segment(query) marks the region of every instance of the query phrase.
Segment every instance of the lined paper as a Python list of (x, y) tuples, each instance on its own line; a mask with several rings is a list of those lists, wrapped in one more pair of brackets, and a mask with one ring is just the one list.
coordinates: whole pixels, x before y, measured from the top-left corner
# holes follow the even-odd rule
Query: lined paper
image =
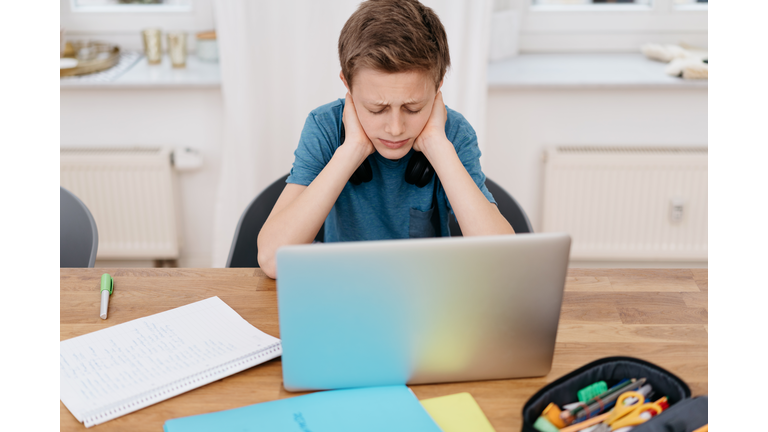
[(281, 355), (280, 340), (259, 331), (216, 296), (195, 303), (60, 342), (60, 394), (62, 402), (78, 420), (89, 426), (112, 419), (232, 374)]

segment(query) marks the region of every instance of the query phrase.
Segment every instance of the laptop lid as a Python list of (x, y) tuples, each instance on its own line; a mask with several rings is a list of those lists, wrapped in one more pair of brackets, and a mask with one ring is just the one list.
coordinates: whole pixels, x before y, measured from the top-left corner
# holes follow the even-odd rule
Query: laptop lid
[(290, 391), (530, 377), (547, 375), (551, 367), (570, 249), (570, 238), (567, 234), (547, 233), (506, 236), (464, 237), (315, 244), (282, 247), (277, 253), (277, 287), (284, 387)]

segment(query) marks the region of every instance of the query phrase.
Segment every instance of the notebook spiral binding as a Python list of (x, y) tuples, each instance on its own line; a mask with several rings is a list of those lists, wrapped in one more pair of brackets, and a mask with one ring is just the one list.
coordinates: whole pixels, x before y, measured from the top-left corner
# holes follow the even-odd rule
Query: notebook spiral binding
[(226, 377), (254, 366), (260, 364), (269, 359), (279, 357), (282, 353), (281, 343), (277, 342), (260, 350), (233, 360), (224, 364), (213, 367), (193, 375), (172, 382), (136, 396), (116, 402), (110, 406), (100, 410), (95, 410), (85, 413), (83, 422), (86, 427), (90, 427), (138, 410), (193, 389)]

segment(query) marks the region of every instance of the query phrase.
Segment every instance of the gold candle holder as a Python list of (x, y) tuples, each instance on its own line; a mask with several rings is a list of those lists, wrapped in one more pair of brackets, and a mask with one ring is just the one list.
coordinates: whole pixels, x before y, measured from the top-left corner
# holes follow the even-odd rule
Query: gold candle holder
[(186, 66), (187, 48), (186, 33), (182, 32), (173, 32), (167, 34), (168, 42), (168, 51), (172, 66), (175, 68), (182, 68)]
[(144, 29), (142, 32), (142, 36), (145, 55), (149, 64), (160, 64), (162, 59), (161, 34), (161, 29)]

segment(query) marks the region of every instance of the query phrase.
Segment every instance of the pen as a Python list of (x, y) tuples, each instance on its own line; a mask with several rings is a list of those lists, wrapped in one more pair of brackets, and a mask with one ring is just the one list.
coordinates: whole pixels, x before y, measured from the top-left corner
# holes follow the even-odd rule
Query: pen
[(576, 416), (576, 420), (589, 415), (596, 410), (601, 411), (603, 406), (610, 406), (618, 399), (621, 394), (627, 391), (633, 391), (643, 386), (646, 380), (645, 378), (640, 378), (640, 379), (632, 381), (621, 387), (616, 386), (601, 397), (598, 397), (599, 400), (589, 405), (586, 410), (579, 412)]
[(590, 417), (596, 410), (600, 412), (605, 408), (609, 407), (613, 404), (620, 394), (626, 391), (634, 390), (642, 386), (645, 382), (645, 377), (638, 380), (625, 381), (621, 384), (615, 386), (599, 396), (592, 399), (584, 404), (579, 404), (579, 406), (572, 410), (562, 412), (561, 417), (568, 425), (575, 420), (579, 420), (585, 417)]
[(107, 319), (107, 315), (109, 300), (109, 296), (113, 293), (114, 283), (112, 277), (106, 273), (101, 276), (101, 287), (100, 291), (101, 295), (100, 318), (103, 319)]
[(586, 408), (588, 413), (590, 408), (589, 405), (593, 404), (595, 401), (599, 401), (609, 395), (630, 385), (636, 381), (634, 380), (622, 379), (619, 383), (609, 389), (605, 392), (591, 399), (585, 403), (580, 402), (576, 403), (574, 408), (568, 409), (561, 412), (561, 418), (570, 424), (575, 419), (575, 415), (579, 413)]
[(592, 418), (591, 418), (579, 423), (572, 425), (566, 427), (560, 430), (560, 432), (577, 432), (595, 425), (602, 422), (610, 416), (610, 413), (605, 413)]

